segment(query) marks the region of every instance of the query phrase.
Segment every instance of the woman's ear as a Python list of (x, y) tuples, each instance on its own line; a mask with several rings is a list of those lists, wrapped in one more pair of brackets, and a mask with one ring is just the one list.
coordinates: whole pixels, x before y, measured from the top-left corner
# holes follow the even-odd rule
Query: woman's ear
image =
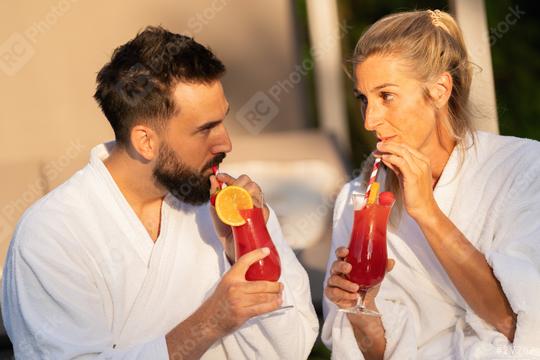
[(429, 90), (430, 96), (436, 107), (440, 109), (447, 104), (452, 92), (453, 82), (452, 77), (449, 72), (444, 72), (430, 85)]
[(150, 128), (144, 125), (135, 125), (131, 130), (130, 135), (131, 143), (135, 151), (143, 158), (148, 161), (152, 161), (158, 154), (159, 146), (159, 140), (156, 132)]

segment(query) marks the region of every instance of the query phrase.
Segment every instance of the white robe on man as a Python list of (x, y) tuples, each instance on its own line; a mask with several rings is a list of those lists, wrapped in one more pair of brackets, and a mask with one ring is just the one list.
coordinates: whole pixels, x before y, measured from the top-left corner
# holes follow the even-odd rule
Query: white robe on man
[[(208, 206), (189, 206), (168, 194), (163, 202), (159, 238), (154, 242), (124, 197), (102, 161), (107, 157), (110, 149), (103, 144), (92, 150), (90, 163), (66, 182), (33, 205), (21, 218), (11, 243), (3, 275), (3, 319), (17, 357), (23, 359), (169, 359), (164, 335), (196, 310), (211, 294), (223, 275), (230, 267), (213, 227)], [(236, 331), (220, 339), (203, 355), (203, 359), (302, 359), (308, 356), (317, 334), (318, 324), (311, 301), (308, 276), (284, 240), (275, 214), (271, 212), (267, 226), (281, 258), (282, 274), (280, 280), (284, 285), (284, 304), (295, 306), (251, 319)], [(192, 330), (192, 336), (184, 341), (186, 353), (206, 327), (217, 326), (214, 318)]]
[[(383, 280), (376, 304), (381, 313), (386, 339), (385, 359), (540, 359), (540, 210), (540, 142), (478, 132), (476, 146), (471, 146), (471, 136), (467, 138), (465, 154), (457, 146), (452, 153), (434, 190), (434, 196), (440, 208), (475, 247), (484, 254), (517, 317), (517, 326), (513, 343), (474, 313), (457, 290), (434, 254), (417, 224), (404, 210), (397, 229), (389, 228), (387, 236), (388, 256), (396, 261), (395, 267)], [(322, 340), (332, 349), (334, 359), (364, 359), (359, 346), (369, 346), (369, 342), (358, 344), (347, 316), (337, 311), (337, 307), (325, 297), (324, 302), (325, 321), (322, 332)], [(353, 191), (363, 191), (365, 186), (356, 178), (344, 186), (337, 199), (334, 214), (333, 241), (327, 270), (335, 260), (335, 248), (348, 245), (352, 224), (353, 211), (350, 196)], [(460, 168), (460, 155), (464, 155), (464, 162)]]

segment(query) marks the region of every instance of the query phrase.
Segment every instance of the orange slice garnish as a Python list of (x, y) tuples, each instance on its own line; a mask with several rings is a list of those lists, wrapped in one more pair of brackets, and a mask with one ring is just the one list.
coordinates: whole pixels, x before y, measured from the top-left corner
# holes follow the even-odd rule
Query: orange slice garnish
[(251, 195), (242, 187), (231, 185), (219, 191), (215, 200), (215, 210), (220, 220), (224, 223), (231, 226), (240, 226), (245, 224), (245, 220), (240, 214), (239, 210), (244, 209), (253, 209), (253, 201)]

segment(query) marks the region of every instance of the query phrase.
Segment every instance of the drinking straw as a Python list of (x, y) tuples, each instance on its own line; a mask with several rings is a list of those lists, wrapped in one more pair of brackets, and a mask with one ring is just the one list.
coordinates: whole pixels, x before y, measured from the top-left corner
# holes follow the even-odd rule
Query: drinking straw
[(223, 183), (217, 179), (218, 171), (218, 167), (217, 165), (213, 165), (212, 167), (212, 171), (215, 176), (216, 176), (216, 180), (218, 181), (219, 187), (221, 189), (223, 189)]
[(373, 167), (368, 184), (365, 195), (366, 200), (368, 200), (370, 195), (371, 189), (376, 180), (381, 161), (381, 158), (376, 158)]
[(367, 204), (370, 205), (375, 204), (377, 201), (377, 196), (380, 188), (380, 184), (377, 182), (373, 182), (369, 195), (369, 196), (367, 200)]
[(217, 194), (218, 191), (224, 187), (222, 182), (218, 180), (217, 179), (218, 169), (217, 165), (213, 165), (212, 167), (212, 171), (218, 182), (219, 188), (215, 193), (211, 195), (210, 200), (212, 206), (215, 206), (215, 201)]

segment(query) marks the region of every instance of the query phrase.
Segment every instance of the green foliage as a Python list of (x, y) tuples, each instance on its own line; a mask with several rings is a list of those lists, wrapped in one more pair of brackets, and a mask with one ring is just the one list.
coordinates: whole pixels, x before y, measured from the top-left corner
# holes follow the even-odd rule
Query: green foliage
[[(496, 90), (498, 117), (501, 134), (528, 138), (540, 140), (540, 87), (536, 86), (536, 82), (540, 79), (540, 28), (537, 23), (540, 16), (537, 2), (498, 0), (486, 1), (486, 6), (490, 38), (492, 43), (491, 50)], [(507, 22), (506, 17), (513, 11), (519, 10), (525, 12), (514, 24)], [(514, 22), (512, 17), (509, 22)]]

